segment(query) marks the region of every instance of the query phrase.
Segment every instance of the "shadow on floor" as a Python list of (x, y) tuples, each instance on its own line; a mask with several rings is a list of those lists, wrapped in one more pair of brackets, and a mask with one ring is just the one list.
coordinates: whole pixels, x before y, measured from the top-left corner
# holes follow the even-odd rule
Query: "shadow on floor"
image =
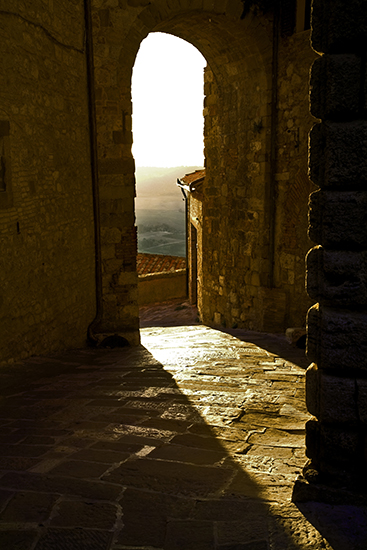
[[(10, 370), (7, 390), (14, 389), (0, 400), (0, 548), (28, 550), (98, 550), (146, 549), (165, 550), (296, 550), (303, 549), (364, 550), (360, 544), (364, 526), (361, 517), (358, 537), (352, 534), (357, 518), (347, 518), (331, 532), (333, 517), (337, 520), (346, 509), (342, 509), (319, 529), (307, 516), (322, 518), (326, 506), (298, 508), (290, 501), (294, 480), (303, 463), (304, 414), (300, 394), (303, 383), (303, 371), (264, 351), (255, 344), (203, 326), (149, 329), (142, 331), (145, 347), (108, 350), (94, 349), (77, 350), (23, 362), (27, 385), (17, 386), (22, 377), (22, 365), (18, 365), (12, 383)], [(39, 376), (28, 377), (33, 368)]]

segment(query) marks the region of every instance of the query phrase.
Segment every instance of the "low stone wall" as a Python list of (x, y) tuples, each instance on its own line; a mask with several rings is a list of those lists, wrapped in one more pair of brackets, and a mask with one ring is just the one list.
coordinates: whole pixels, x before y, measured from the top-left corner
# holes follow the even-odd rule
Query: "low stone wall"
[(177, 298), (183, 298), (187, 296), (186, 269), (175, 270), (177, 271), (155, 273), (139, 276), (138, 280), (139, 306), (161, 302)]

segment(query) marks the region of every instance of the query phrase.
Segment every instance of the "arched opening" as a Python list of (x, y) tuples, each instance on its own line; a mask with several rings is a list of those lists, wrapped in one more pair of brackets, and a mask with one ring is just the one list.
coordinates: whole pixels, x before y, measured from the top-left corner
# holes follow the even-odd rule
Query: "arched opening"
[(132, 119), (133, 139), (132, 153), (134, 157), (136, 186), (135, 212), (138, 235), (138, 251), (137, 260), (139, 303), (141, 314), (149, 315), (149, 305), (172, 301), (184, 302), (187, 308), (187, 269), (191, 272), (187, 247), (187, 240), (190, 229), (188, 215), (188, 196), (175, 184), (183, 175), (204, 167), (203, 136), (204, 68), (207, 62), (197, 49), (186, 41), (169, 34), (161, 33), (151, 33), (142, 41), (134, 65), (132, 76), (132, 95), (133, 115)]
[[(116, 326), (121, 333), (138, 330), (136, 256), (136, 230), (134, 226), (134, 162), (131, 150), (131, 83), (132, 71), (141, 42), (151, 32), (169, 33), (190, 42), (203, 54), (208, 64), (205, 74), (204, 137), (206, 174), (202, 209), (203, 284), (198, 296), (198, 307), (201, 319), (207, 324), (282, 332), (286, 327), (302, 325), (310, 302), (304, 291), (304, 256), (310, 245), (305, 236), (307, 221), (307, 199), (310, 189), (307, 177), (307, 133), (312, 122), (308, 113), (307, 74), (313, 57), (307, 39), (302, 33), (283, 38), (271, 14), (250, 13), (242, 19), (243, 3), (220, 2), (215, 7), (203, 8), (201, 1), (187, 9), (177, 2), (166, 8), (155, 2), (145, 6), (138, 2), (134, 10), (110, 10), (114, 18), (107, 31), (101, 27), (98, 39), (105, 44), (96, 63), (106, 98), (117, 93), (116, 112), (101, 101), (99, 139), (102, 179), (101, 187), (106, 198), (100, 202), (107, 224), (106, 235), (111, 235), (111, 226), (116, 224), (113, 238), (117, 255), (104, 260), (105, 288), (105, 324)], [(112, 65), (108, 49), (113, 47), (119, 39), (119, 52), (114, 61), (115, 72), (109, 83), (105, 83), (103, 68)], [(124, 200), (115, 199), (107, 189), (118, 185)], [(109, 128), (119, 141), (111, 146)], [(278, 79), (274, 78), (275, 58), (278, 64), (277, 71)], [(274, 34), (279, 34), (279, 45), (274, 44)], [(125, 212), (123, 217), (116, 215), (120, 208)]]

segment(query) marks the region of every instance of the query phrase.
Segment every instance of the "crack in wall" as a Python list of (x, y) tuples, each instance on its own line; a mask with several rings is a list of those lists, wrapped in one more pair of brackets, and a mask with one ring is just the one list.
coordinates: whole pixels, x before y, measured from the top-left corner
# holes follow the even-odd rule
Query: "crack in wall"
[[(50, 31), (41, 25), (30, 20), (17, 13), (4, 10), (0, 10), (0, 15), (6, 15), (15, 17), (31, 25), (36, 28), (41, 29), (48, 38), (52, 41), (58, 45), (67, 49), (75, 51), (84, 55), (85, 51), (85, 47), (81, 49), (71, 45), (60, 42), (57, 38), (52, 35)], [(85, 44), (85, 37), (83, 41)]]

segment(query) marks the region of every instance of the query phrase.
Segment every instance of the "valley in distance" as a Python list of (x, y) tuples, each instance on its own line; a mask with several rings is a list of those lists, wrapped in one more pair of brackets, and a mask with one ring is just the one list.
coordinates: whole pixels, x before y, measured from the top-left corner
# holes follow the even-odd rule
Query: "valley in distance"
[(145, 253), (169, 255), (186, 257), (186, 234), (185, 203), (181, 190), (176, 184), (177, 180), (198, 169), (203, 169), (199, 166), (181, 166), (179, 167), (138, 167), (135, 172), (137, 196), (135, 202), (136, 222), (138, 230), (138, 252)]

